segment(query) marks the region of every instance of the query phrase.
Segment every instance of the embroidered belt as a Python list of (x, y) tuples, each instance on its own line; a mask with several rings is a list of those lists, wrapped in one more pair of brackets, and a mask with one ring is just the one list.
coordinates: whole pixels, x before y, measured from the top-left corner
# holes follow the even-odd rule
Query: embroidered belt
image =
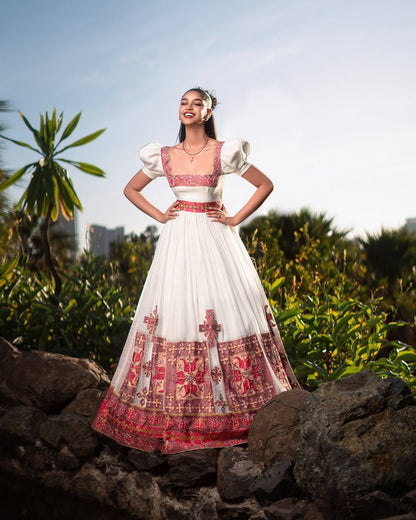
[(193, 202), (181, 200), (176, 201), (179, 203), (178, 210), (183, 211), (200, 213), (204, 213), (212, 209), (223, 208), (221, 201), (205, 202)]

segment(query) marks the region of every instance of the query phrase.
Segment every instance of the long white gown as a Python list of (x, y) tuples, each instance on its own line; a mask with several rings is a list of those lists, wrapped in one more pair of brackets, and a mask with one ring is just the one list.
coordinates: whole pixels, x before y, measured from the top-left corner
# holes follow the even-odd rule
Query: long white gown
[(93, 423), (93, 427), (121, 444), (142, 450), (172, 453), (194, 449), (230, 446), (246, 442), (250, 425), (258, 409), (275, 395), (298, 385), (286, 355), (264, 291), (254, 266), (237, 232), (233, 228), (207, 218), (206, 209), (221, 203), (224, 175), (233, 172), (244, 174), (250, 165), (246, 160), (249, 150), (248, 142), (237, 139), (217, 144), (214, 156), (213, 172), (209, 175), (172, 175), (168, 148), (152, 142), (141, 149), (140, 156), (144, 164), (143, 172), (151, 178), (165, 175), (181, 206), (179, 216), (164, 225), (120, 361), (108, 392)]

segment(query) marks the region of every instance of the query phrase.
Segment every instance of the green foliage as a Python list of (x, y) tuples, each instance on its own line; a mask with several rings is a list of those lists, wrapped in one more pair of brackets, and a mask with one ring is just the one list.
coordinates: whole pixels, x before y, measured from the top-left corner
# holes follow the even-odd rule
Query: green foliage
[(413, 319), (416, 306), (416, 235), (408, 232), (403, 228), (390, 230), (382, 229), (380, 233), (372, 235), (368, 233), (365, 240), (360, 240), (364, 254), (364, 261), (368, 274), (366, 285), (372, 290), (377, 290), (383, 297), (384, 308), (388, 310), (392, 305), (398, 308), (399, 315), (402, 319), (409, 320)]
[(371, 370), (381, 377), (394, 376), (402, 378), (416, 394), (416, 353), (415, 348), (398, 341), (388, 339), (389, 331), (408, 324), (401, 322), (387, 322), (387, 314), (379, 309), (381, 301), (377, 300), (367, 305), (353, 298), (342, 298), (336, 293), (330, 296), (308, 296), (300, 303), (290, 300), (284, 311), (280, 313), (274, 310), (283, 341), (299, 381), (304, 387), (313, 389), (323, 383), (352, 374), (364, 369)]
[(390, 230), (382, 228), (381, 232), (377, 234), (367, 234), (366, 239), (360, 241), (364, 249), (366, 262), (368, 266), (369, 271), (372, 275), (371, 281), (377, 285), (381, 282), (388, 284), (392, 284), (399, 279), (413, 274), (413, 268), (416, 264), (416, 239), (414, 235), (409, 233), (403, 228)]
[(54, 295), (52, 286), (43, 272), (35, 273), (25, 264), (17, 266), (15, 261), (2, 267), (0, 271), (0, 327), (3, 336), (16, 344), (26, 347), (94, 359), (110, 371), (114, 368), (125, 342), (134, 310), (126, 291), (120, 286), (114, 264), (103, 258), (86, 255), (80, 264), (69, 269), (65, 274), (61, 292), (59, 296)]
[[(341, 288), (344, 295), (359, 297), (362, 281), (365, 276), (365, 268), (362, 263), (362, 254), (357, 243), (346, 239), (344, 234), (330, 228), (331, 221), (326, 221), (322, 215), (314, 216), (303, 210), (298, 217), (294, 216), (289, 227), (286, 222), (289, 216), (280, 216), (273, 212), (266, 217), (256, 219), (258, 227), (251, 233), (251, 228), (245, 227), (242, 233), (247, 249), (257, 268), (267, 291), (276, 280), (281, 280), (278, 291), (272, 293), (280, 307), (285, 306), (289, 293), (297, 298), (311, 294), (326, 292), (330, 293)], [(281, 220), (286, 228), (284, 239), (280, 228)], [(308, 217), (313, 220), (311, 227), (307, 221)]]
[[(245, 227), (242, 234), (249, 252), (256, 264), (280, 329), (283, 341), (297, 376), (303, 386), (312, 389), (325, 382), (365, 369), (372, 370), (380, 376), (395, 375), (404, 379), (416, 393), (416, 355), (415, 348), (397, 340), (401, 331), (414, 335), (414, 326), (404, 321), (394, 321), (394, 313), (406, 320), (413, 320), (416, 298), (412, 278), (414, 271), (415, 259), (411, 256), (413, 247), (408, 235), (390, 233), (387, 240), (384, 231), (379, 241), (374, 236), (367, 246), (362, 242), (347, 239), (345, 235), (331, 228), (331, 222), (322, 215), (314, 216), (302, 210), (299, 214), (281, 216), (273, 212), (255, 220), (255, 225)], [(391, 298), (379, 286), (388, 281), (381, 277), (388, 270), (395, 290)], [(371, 262), (368, 255), (371, 247), (375, 260)], [(373, 294), (381, 291), (384, 297), (376, 299)], [(393, 268), (383, 265), (387, 261), (394, 264)], [(379, 268), (373, 266), (377, 260)], [(399, 261), (404, 256), (405, 262)]]
[(144, 232), (139, 236), (132, 234), (115, 247), (110, 255), (112, 260), (117, 264), (121, 284), (128, 290), (131, 298), (137, 298), (141, 291), (144, 284), (154, 255), (155, 247), (158, 238), (156, 226), (148, 226)]

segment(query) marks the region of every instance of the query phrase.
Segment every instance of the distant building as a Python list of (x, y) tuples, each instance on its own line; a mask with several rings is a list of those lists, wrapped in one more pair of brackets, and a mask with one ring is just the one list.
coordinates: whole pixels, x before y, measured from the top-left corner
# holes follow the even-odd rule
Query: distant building
[(60, 212), (57, 221), (52, 223), (51, 228), (51, 236), (55, 244), (59, 242), (61, 251), (66, 250), (66, 256), (72, 260), (76, 260), (78, 253), (79, 246), (78, 245), (78, 235), (77, 231), (78, 213), (76, 211), (73, 220), (66, 220)]
[(95, 255), (103, 255), (107, 256), (110, 254), (111, 248), (120, 243), (124, 240), (124, 226), (118, 227), (114, 229), (109, 229), (104, 226), (93, 224), (89, 226), (88, 233), (88, 250)]
[(416, 217), (412, 217), (414, 218), (410, 218), (406, 219), (405, 228), (408, 233), (416, 232)]

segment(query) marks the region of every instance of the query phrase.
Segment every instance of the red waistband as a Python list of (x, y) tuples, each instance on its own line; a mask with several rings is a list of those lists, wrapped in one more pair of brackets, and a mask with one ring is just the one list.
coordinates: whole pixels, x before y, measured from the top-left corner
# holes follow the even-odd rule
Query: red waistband
[(193, 212), (200, 213), (204, 213), (212, 209), (222, 208), (222, 203), (218, 201), (208, 202), (192, 202), (188, 201), (178, 200), (179, 206), (177, 209), (181, 211)]

